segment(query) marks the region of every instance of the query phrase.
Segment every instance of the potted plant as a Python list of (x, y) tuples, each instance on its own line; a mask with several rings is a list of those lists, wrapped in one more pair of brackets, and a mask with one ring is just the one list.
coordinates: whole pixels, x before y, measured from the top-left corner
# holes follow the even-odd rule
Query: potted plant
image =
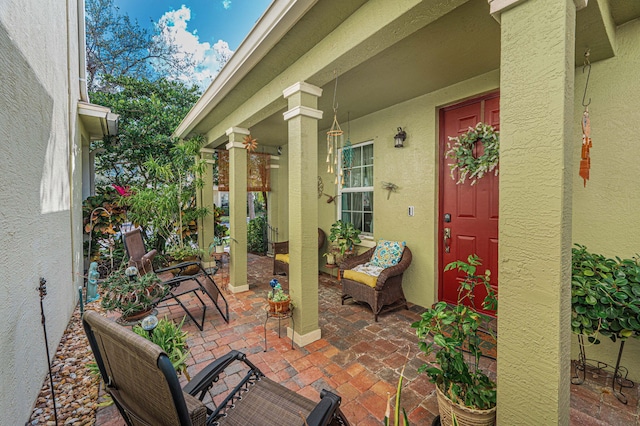
[(580, 336), (587, 336), (589, 343), (599, 344), (598, 335), (608, 337), (614, 342), (634, 336), (640, 336), (640, 320), (637, 316), (640, 312), (640, 260), (636, 258), (632, 259), (612, 259), (601, 255), (588, 252), (586, 247), (576, 244), (572, 251), (572, 331)]
[(140, 276), (135, 266), (126, 269), (120, 268), (112, 273), (100, 284), (102, 291), (102, 307), (108, 311), (117, 311), (121, 313), (123, 321), (134, 321), (147, 315), (155, 306), (160, 301), (168, 294), (169, 288), (163, 285), (158, 277), (155, 273), (150, 273)]
[(473, 425), (495, 425), (496, 397), (496, 384), (479, 367), (479, 361), (481, 356), (479, 330), (483, 322), (490, 318), (486, 315), (482, 314), (476, 309), (473, 293), (476, 286), (484, 286), (487, 295), (481, 305), (484, 310), (497, 311), (497, 297), (490, 285), (490, 271), (486, 270), (483, 276), (475, 271), (482, 264), (477, 255), (469, 255), (468, 262), (456, 261), (446, 265), (445, 271), (456, 269), (465, 274), (464, 280), (460, 282), (457, 305), (451, 306), (444, 302), (439, 302), (422, 314), (422, 319), (412, 324), (417, 330), (418, 337), (424, 340), (418, 343), (420, 348), (427, 356), (435, 352), (435, 360), (420, 367), (419, 372), (426, 372), (430, 381), (436, 385), (439, 408), (442, 425), (452, 426), (452, 412), (457, 418), (458, 424), (465, 425), (466, 419), (475, 414), (481, 418)]
[(326, 257), (326, 262), (328, 265), (332, 265), (335, 264), (335, 254), (333, 251), (330, 251), (323, 253), (323, 257)]
[(209, 254), (216, 253), (223, 253), (224, 251), (224, 245), (223, 240), (221, 237), (215, 236), (212, 243), (210, 244), (209, 249)]
[(280, 284), (276, 278), (275, 278), (270, 281), (270, 285), (272, 289), (268, 294), (269, 312), (279, 314), (285, 313), (289, 311), (291, 306), (291, 302), (290, 295), (284, 292)]
[(361, 231), (357, 229), (349, 222), (345, 222), (341, 220), (337, 220), (331, 227), (329, 239), (332, 243), (336, 243), (339, 249), (341, 256), (345, 256), (345, 253), (351, 253), (354, 251), (355, 245), (360, 243), (361, 241), (359, 237)]

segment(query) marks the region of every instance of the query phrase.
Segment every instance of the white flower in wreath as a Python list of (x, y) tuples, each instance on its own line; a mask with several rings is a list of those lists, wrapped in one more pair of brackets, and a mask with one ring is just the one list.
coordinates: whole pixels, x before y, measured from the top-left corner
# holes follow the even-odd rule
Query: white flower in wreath
[[(470, 127), (467, 132), (457, 137), (449, 137), (448, 150), (445, 154), (445, 158), (450, 158), (454, 160), (454, 163), (449, 163), (451, 178), (456, 181), (455, 171), (458, 170), (458, 175), (456, 184), (463, 184), (468, 177), (472, 185), (476, 185), (478, 179), (482, 178), (485, 174), (493, 172), (496, 177), (499, 172), (498, 166), (499, 160), (499, 132), (494, 130), (493, 126), (480, 122), (474, 127)], [(477, 143), (481, 143), (484, 148), (483, 154), (477, 157), (474, 156), (473, 149)]]

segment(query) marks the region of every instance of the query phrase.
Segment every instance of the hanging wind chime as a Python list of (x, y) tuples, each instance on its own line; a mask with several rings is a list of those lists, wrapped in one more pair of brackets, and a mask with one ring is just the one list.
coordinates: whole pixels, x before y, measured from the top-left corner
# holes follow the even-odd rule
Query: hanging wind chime
[(337, 112), (338, 104), (336, 103), (337, 87), (337, 71), (334, 71), (335, 79), (334, 97), (332, 107), (333, 105), (334, 116), (332, 125), (330, 129), (327, 133), (327, 173), (336, 174), (335, 179), (335, 184), (338, 184), (338, 174), (339, 174), (343, 184), (344, 183), (342, 169), (338, 172), (338, 150), (342, 147), (343, 137), (343, 132), (337, 120)]
[(579, 174), (583, 179), (584, 183), (584, 187), (586, 187), (586, 183), (589, 179), (590, 165), (590, 149), (592, 146), (592, 141), (590, 135), (591, 130), (589, 112), (588, 107), (591, 102), (591, 98), (585, 103), (590, 74), (591, 66), (589, 59), (590, 53), (588, 49), (585, 53), (585, 59), (583, 69), (583, 73), (588, 68), (587, 80), (586, 81), (582, 104), (585, 109), (583, 113), (581, 122), (582, 132), (582, 139), (581, 158), (579, 170)]
[[(350, 140), (350, 113), (348, 112), (348, 122), (347, 140), (343, 147), (342, 154), (342, 170), (344, 170), (348, 178), (349, 177), (350, 169), (352, 165), (353, 155), (353, 148), (352, 144)], [(342, 176), (342, 180), (341, 185), (344, 186), (344, 182), (345, 176)]]

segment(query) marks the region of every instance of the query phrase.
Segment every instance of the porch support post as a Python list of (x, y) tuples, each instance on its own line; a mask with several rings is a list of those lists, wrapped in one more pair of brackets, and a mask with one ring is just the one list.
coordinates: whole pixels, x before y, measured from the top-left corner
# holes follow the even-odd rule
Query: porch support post
[(498, 374), (498, 425), (568, 425), (570, 408), (571, 300), (571, 256), (572, 172), (572, 143), (580, 143), (573, 135), (574, 55), (576, 9), (573, 0), (526, 0), (501, 13), (501, 96), (499, 249)]
[(197, 205), (200, 207), (207, 207), (211, 209), (211, 214), (203, 218), (198, 219), (198, 244), (205, 254), (203, 258), (206, 266), (212, 266), (213, 262), (209, 253), (209, 246), (213, 241), (214, 233), (213, 198), (213, 162), (212, 155), (208, 153), (201, 153), (200, 161), (206, 161), (202, 178), (203, 182), (203, 186), (197, 189), (196, 196)]
[(247, 150), (242, 142), (244, 137), (250, 133), (248, 129), (236, 127), (232, 127), (226, 131), (229, 141), (226, 147), (229, 152), (229, 212), (230, 218), (230, 271), (229, 290), (236, 293), (249, 290), (247, 279), (247, 210), (246, 206), (247, 198)]
[(284, 118), (288, 123), (288, 149), (289, 170), (288, 177), (289, 199), (288, 229), (289, 253), (289, 288), (291, 297), (295, 307), (294, 313), (295, 327), (294, 340), (298, 345), (303, 346), (321, 338), (321, 331), (318, 324), (318, 262), (317, 231), (318, 223), (317, 196), (318, 121), (322, 116), (322, 111), (317, 110), (317, 99), (322, 93), (322, 89), (303, 82), (299, 82), (283, 91), (284, 96), (288, 101), (288, 111), (284, 113)]

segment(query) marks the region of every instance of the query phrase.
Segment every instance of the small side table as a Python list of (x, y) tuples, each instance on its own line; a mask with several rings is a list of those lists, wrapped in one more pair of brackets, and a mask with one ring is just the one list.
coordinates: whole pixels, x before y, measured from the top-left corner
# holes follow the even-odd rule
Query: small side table
[(281, 338), (281, 329), (280, 324), (282, 319), (290, 319), (292, 328), (291, 347), (292, 351), (294, 348), (294, 343), (293, 339), (295, 331), (294, 332), (295, 328), (293, 316), (293, 307), (290, 307), (289, 311), (282, 313), (277, 313), (269, 311), (269, 307), (267, 305), (265, 309), (266, 313), (266, 318), (264, 328), (264, 352), (268, 351), (267, 350), (267, 323), (270, 318), (274, 318), (278, 320), (278, 337)]
[[(215, 259), (216, 265), (221, 272), (221, 276), (223, 284), (230, 284), (224, 279), (228, 277), (228, 273), (225, 273), (225, 262), (228, 266), (230, 258), (230, 254), (226, 250), (221, 253), (211, 253), (211, 257)], [(226, 263), (224, 260), (225, 256), (227, 259)]]
[(336, 269), (337, 269), (336, 274), (336, 278), (339, 282), (340, 280), (340, 270), (338, 265), (336, 264), (325, 264), (325, 268), (329, 269), (330, 273), (330, 274), (333, 278), (333, 270)]

